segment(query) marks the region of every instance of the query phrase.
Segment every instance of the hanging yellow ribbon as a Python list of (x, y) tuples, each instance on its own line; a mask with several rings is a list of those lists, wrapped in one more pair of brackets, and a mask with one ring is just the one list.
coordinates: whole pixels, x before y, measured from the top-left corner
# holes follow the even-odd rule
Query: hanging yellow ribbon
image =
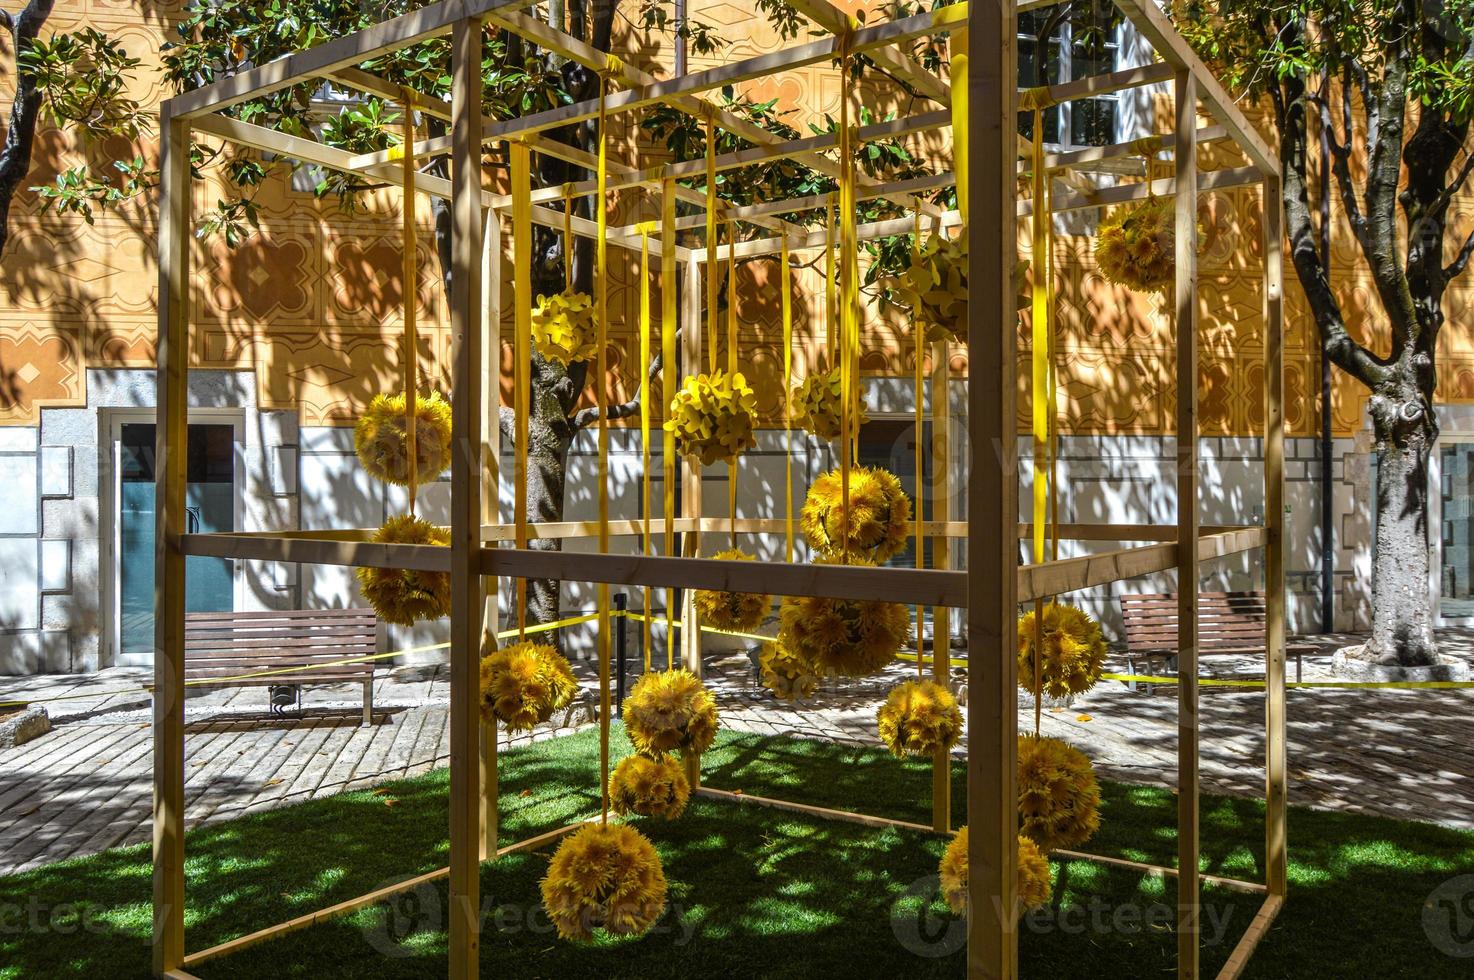
[(835, 368), (837, 363), (839, 321), (837, 291), (835, 194), (830, 194), (826, 204), (825, 275), (825, 349), (828, 361), (827, 366), (831, 370)]
[(780, 279), (783, 343), (783, 366), (785, 441), (785, 560), (791, 564), (794, 560), (795, 527), (794, 522), (792, 421), (793, 415), (792, 358), (792, 309), (790, 256), (788, 240), (785, 236), (782, 240), (780, 262)]
[(843, 526), (849, 526), (850, 471), (855, 460), (857, 441), (856, 409), (858, 404), (856, 370), (858, 362), (858, 245), (856, 231), (855, 171), (849, 106), (851, 94), (850, 58), (850, 35), (847, 31), (841, 38), (841, 98), (839, 128), (839, 206), (840, 254), (839, 258), (841, 343), (841, 511)]
[(402, 156), (403, 203), (402, 208), (402, 244), (403, 254), (402, 277), (404, 332), (404, 357), (403, 366), (406, 420), (405, 435), (409, 478), (408, 483), (408, 509), (411, 516), (415, 514), (418, 483), (417, 420), (418, 352), (416, 314), (417, 300), (417, 247), (413, 96), (412, 90), (403, 87)]
[[(924, 385), (925, 331), (918, 322), (918, 318), (913, 313), (912, 326), (914, 349), (914, 368), (913, 372), (914, 402), (913, 466), (914, 478), (914, 562), (916, 569), (924, 568), (923, 505), (923, 435), (925, 430), (924, 415)], [(918, 604), (915, 611), (918, 676), (924, 676), (924, 604)], [(914, 208), (914, 228), (911, 255), (913, 263), (919, 264), (922, 238), (922, 200), (917, 198)], [(933, 660), (937, 656), (934, 637)]]
[[(517, 549), (528, 548), (527, 469), (529, 442), (531, 331), (531, 306), (527, 296), (531, 281), (531, 246), (530, 156), (528, 145), (515, 139), (509, 144), (513, 219), (513, 268), (517, 294), (515, 304), (513, 397), (514, 419), (514, 539)], [(519, 577), (517, 581), (517, 609), (519, 640), (526, 637), (527, 601), (527, 580)], [(565, 256), (565, 262), (571, 263), (571, 253)]]
[[(676, 398), (678, 382), (676, 342), (678, 311), (676, 236), (676, 185), (673, 179), (666, 178), (662, 188), (662, 314), (661, 333), (662, 355), (662, 404), (669, 407)], [(675, 501), (677, 474), (674, 432), (663, 428), (662, 458), (664, 483), (663, 510), (665, 521), (664, 554), (669, 557), (675, 555)], [(675, 662), (672, 620), (676, 589), (668, 587), (666, 595), (666, 634), (667, 670), (674, 669)]]
[[(652, 501), (651, 450), (651, 395), (647, 391), (640, 399), (642, 470), (643, 555), (652, 555), (651, 505)], [(640, 367), (646, 372), (651, 361), (651, 318), (649, 224), (642, 224), (640, 228), (641, 240), (640, 313)], [(646, 615), (643, 621), (642, 638), (643, 661), (646, 672), (650, 670), (651, 655), (652, 623), (650, 616)], [(643, 588), (643, 609), (648, 614), (651, 609), (652, 589), (648, 585)]]
[[(729, 220), (726, 224), (728, 248), (727, 277), (727, 372), (734, 377), (738, 369), (738, 322), (735, 249), (736, 237), (735, 224)], [(737, 513), (739, 458), (736, 453), (729, 459), (728, 496), (730, 523), (730, 546), (737, 549)]]
[[(1050, 544), (1053, 557), (1057, 558), (1057, 541), (1054, 527), (1056, 487), (1054, 477), (1054, 430), (1057, 405), (1053, 364), (1053, 227), (1050, 177), (1046, 167), (1043, 116), (1044, 109), (1036, 106), (1033, 112), (1034, 137), (1032, 142), (1033, 214), (1031, 224), (1033, 274), (1031, 332), (1033, 475), (1032, 513), (1033, 561), (1038, 564), (1046, 560), (1046, 539)], [(1042, 715), (1042, 661), (1045, 600), (1041, 597), (1034, 602), (1034, 672), (1035, 730), (1039, 732)]]
[(718, 278), (720, 271), (717, 256), (718, 233), (717, 212), (718, 199), (717, 194), (715, 156), (715, 123), (712, 114), (708, 112), (706, 118), (706, 237), (707, 342), (709, 370), (715, 374), (717, 363), (717, 334)]
[(565, 274), (565, 288), (568, 292), (572, 292), (574, 283), (574, 252), (575, 248), (572, 230), (572, 214), (574, 207), (574, 188), (571, 183), (564, 185), (563, 242)]
[[(598, 464), (597, 468), (599, 519), (598, 545), (600, 554), (608, 553), (610, 536), (608, 479), (609, 459), (609, 427), (607, 397), (608, 369), (607, 340), (608, 309), (607, 224), (607, 161), (608, 143), (607, 116), (608, 74), (600, 74), (595, 212), (597, 225), (595, 278), (597, 349), (594, 387), (598, 414)], [(597, 610), (599, 617), (599, 657), (601, 700), (600, 717), (601, 783), (601, 819), (607, 825), (609, 808), (609, 729), (611, 709), (610, 688), (610, 642), (609, 585), (600, 582), (597, 586)]]
[(968, 205), (968, 28), (962, 27), (952, 31), (950, 35), (950, 79), (949, 90), (951, 97), (954, 174), (958, 207), (963, 225), (962, 233), (966, 234), (969, 210)]

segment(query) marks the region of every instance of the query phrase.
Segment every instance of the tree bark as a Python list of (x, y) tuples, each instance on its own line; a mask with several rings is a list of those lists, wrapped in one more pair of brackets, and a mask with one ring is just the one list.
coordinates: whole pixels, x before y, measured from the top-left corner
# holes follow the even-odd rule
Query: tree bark
[(13, 199), (30, 170), (34, 140), (42, 99), (42, 95), (31, 74), (20, 69), (20, 54), (34, 41), (53, 10), (53, 0), (33, 0), (14, 16), (4, 12), (5, 26), (11, 30), (16, 61), (16, 86), (9, 125), (0, 154), (0, 255), (4, 252), (9, 236), (8, 220)]

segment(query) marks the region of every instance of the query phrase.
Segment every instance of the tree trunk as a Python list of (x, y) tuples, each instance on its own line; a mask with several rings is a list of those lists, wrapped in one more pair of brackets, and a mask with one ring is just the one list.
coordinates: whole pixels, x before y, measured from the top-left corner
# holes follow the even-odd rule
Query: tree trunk
[(1378, 462), (1372, 610), (1373, 634), (1365, 649), (1366, 660), (1387, 665), (1426, 666), (1438, 663), (1431, 622), (1430, 549), (1428, 522), (1428, 458), (1437, 433), (1430, 406), (1415, 384), (1392, 382), (1375, 392), (1368, 406), (1373, 420)]

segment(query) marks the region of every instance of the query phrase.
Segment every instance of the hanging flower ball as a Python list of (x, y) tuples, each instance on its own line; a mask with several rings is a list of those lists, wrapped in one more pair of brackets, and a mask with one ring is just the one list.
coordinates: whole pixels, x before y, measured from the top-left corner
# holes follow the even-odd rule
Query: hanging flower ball
[(753, 432), (756, 415), (756, 395), (740, 372), (729, 374), (719, 371), (688, 377), (672, 402), (664, 428), (674, 433), (677, 451), (683, 456), (696, 457), (706, 466), (719, 460), (732, 459), (757, 444)]
[(566, 367), (573, 361), (591, 361), (598, 353), (596, 316), (592, 298), (587, 293), (566, 289), (562, 292), (538, 296), (538, 304), (532, 312), (531, 332), (535, 348), (546, 359)]
[[(355, 452), (366, 472), (378, 480), (395, 485), (408, 485), (410, 477), (407, 431), (407, 397), (403, 392), (393, 395), (377, 394), (354, 427)], [(417, 484), (434, 482), (451, 464), (452, 415), (450, 405), (436, 392), (417, 395), (415, 407), (416, 472)]]
[[(1063, 699), (1086, 692), (1098, 683), (1103, 669), (1107, 648), (1100, 624), (1092, 617), (1076, 607), (1053, 602), (1045, 606), (1042, 624), (1042, 653), (1040, 667), (1043, 693), (1051, 698)], [(1020, 687), (1031, 692), (1035, 685), (1035, 612), (1031, 610), (1018, 620), (1018, 666)]]
[[(363, 594), (380, 619), (396, 625), (410, 626), (419, 621), (438, 619), (449, 615), (451, 608), (450, 573), (397, 568), (380, 568), (362, 567), (356, 573)], [(420, 518), (405, 515), (391, 518), (369, 539), (375, 543), (409, 544), (449, 546), (449, 533)]]
[[(742, 632), (748, 632), (760, 626), (765, 618), (771, 605), (772, 595), (757, 593), (747, 593), (698, 590), (695, 594), (694, 601), (702, 623), (715, 629)], [(714, 559), (750, 561), (754, 558), (739, 549), (730, 549), (715, 554)]]
[(910, 533), (911, 503), (896, 476), (881, 468), (852, 467), (849, 474), (849, 499), (845, 502), (842, 472), (838, 468), (821, 475), (810, 488), (800, 513), (800, 527), (808, 544), (822, 555), (859, 557), (879, 564), (904, 550)]
[(1089, 839), (1099, 828), (1100, 792), (1091, 762), (1083, 753), (1058, 739), (1025, 735), (1018, 740), (1018, 779), (1021, 834), (1034, 840), (1045, 852), (1078, 846)]
[[(840, 367), (836, 367), (826, 370), (813, 370), (794, 391), (795, 419), (803, 429), (822, 439), (831, 440), (841, 437), (842, 392)], [(856, 417), (851, 420), (852, 428), (862, 425), (869, 420), (862, 402)]]
[[(1019, 835), (1016, 871), (1016, 892), (1020, 904), (1025, 910), (1042, 907), (1050, 901), (1052, 890), (1051, 874), (1047, 859), (1034, 842)], [(945, 851), (939, 869), (943, 897), (954, 914), (961, 916), (966, 914), (968, 893), (968, 829), (964, 826), (952, 839)]]
[(711, 746), (719, 726), (715, 700), (696, 676), (682, 668), (673, 671), (651, 672), (640, 677), (625, 700), (623, 715), (627, 733), (636, 751), (643, 755), (654, 756), (671, 751), (701, 754)]
[(569, 940), (590, 940), (598, 928), (614, 935), (639, 935), (647, 931), (659, 918), (666, 904), (667, 884), (658, 854), (651, 843), (631, 826), (618, 824), (591, 824), (569, 835), (556, 850), (540, 886), (544, 905), (561, 938)]
[(616, 813), (676, 819), (684, 812), (690, 797), (689, 783), (679, 759), (670, 755), (663, 755), (653, 758), (639, 755), (625, 757), (612, 772), (609, 789), (611, 805)]
[(808, 661), (791, 650), (782, 637), (764, 644), (759, 661), (762, 683), (777, 699), (787, 701), (811, 697), (817, 686), (819, 678)]
[[(570, 704), (578, 692), (578, 685), (567, 660), (553, 646), (529, 641), (520, 641), (484, 655), (480, 664), (481, 715), (489, 721), (501, 721), (509, 731), (527, 731), (552, 717), (554, 713)], [(483, 650), (494, 646), (488, 635), (483, 641)]]
[(1167, 197), (1152, 197), (1142, 202), (1115, 210), (1099, 224), (1095, 242), (1095, 258), (1102, 275), (1109, 281), (1138, 291), (1153, 292), (1173, 286), (1175, 278), (1175, 200)]
[(957, 742), (963, 730), (963, 718), (955, 697), (945, 686), (930, 680), (907, 681), (892, 690), (877, 714), (878, 729), (881, 740), (895, 756), (930, 755), (937, 749), (950, 750)]
[(926, 239), (908, 266), (892, 286), (912, 312), (917, 329), (924, 330), (927, 341), (957, 342), (965, 338), (968, 302), (968, 251), (967, 234), (961, 234), (955, 239), (937, 233)]
[(907, 607), (895, 602), (803, 596), (790, 596), (783, 599), (780, 609), (780, 639), (795, 654), (807, 662), (813, 672), (821, 676), (867, 676), (878, 672), (890, 663), (909, 638), (910, 624)]

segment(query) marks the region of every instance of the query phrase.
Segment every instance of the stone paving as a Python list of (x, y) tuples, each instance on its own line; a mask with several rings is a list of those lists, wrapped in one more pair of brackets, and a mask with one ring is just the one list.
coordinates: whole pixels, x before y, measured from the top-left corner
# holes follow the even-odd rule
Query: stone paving
[[(448, 704), (444, 668), (405, 667), (381, 671), (376, 680), (374, 725), (361, 727), (357, 687), (308, 688), (301, 716), (272, 717), (261, 689), (216, 690), (188, 699), (186, 818), (190, 826), (428, 771), (448, 760)], [(0, 751), (0, 874), (150, 838), (151, 758), (148, 696), (105, 693), (138, 687), (147, 671), (120, 669), (95, 674), (6, 679), (5, 698), (81, 697), (50, 703), (55, 731), (23, 746)], [(1425, 691), (1292, 689), (1289, 706), (1290, 799), (1293, 803), (1474, 828), (1474, 690)], [(1176, 701), (1170, 688), (1148, 693), (1108, 681), (1065, 709), (1044, 709), (1041, 727), (1084, 748), (1104, 778), (1147, 784), (1176, 785)], [(915, 672), (899, 664), (878, 677), (830, 683), (798, 706), (776, 702), (755, 686), (745, 654), (708, 658), (706, 672), (727, 728), (767, 735), (813, 737), (849, 744), (876, 744), (873, 713), (891, 686)], [(1206, 792), (1263, 796), (1263, 692), (1205, 688), (1201, 699), (1202, 785)], [(1315, 637), (1316, 652), (1305, 657), (1305, 680), (1327, 679), (1331, 652), (1355, 637)], [(1441, 632), (1443, 651), (1474, 664), (1474, 630)], [(586, 724), (588, 716), (577, 708), (517, 743), (557, 736)], [(1215, 673), (1231, 674), (1254, 664), (1214, 661)], [(1033, 728), (1033, 706), (1020, 706), (1020, 730)], [(587, 690), (595, 686), (593, 670), (582, 663), (578, 669)]]

